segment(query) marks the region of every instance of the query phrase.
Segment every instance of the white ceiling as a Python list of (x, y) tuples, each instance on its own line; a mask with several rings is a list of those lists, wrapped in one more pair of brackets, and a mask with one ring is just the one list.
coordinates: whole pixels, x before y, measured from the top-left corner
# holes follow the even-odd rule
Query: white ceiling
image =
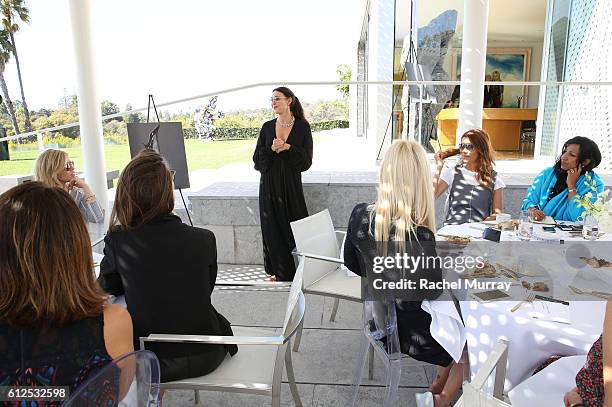
[[(543, 41), (546, 12), (546, 0), (489, 0), (488, 42), (536, 42)], [(458, 38), (461, 38), (462, 29), (464, 1), (474, 1), (472, 0), (417, 0), (417, 26), (422, 27), (428, 24), (431, 20), (447, 10), (453, 9), (458, 11), (457, 32)], [(396, 0), (396, 40), (401, 40), (407, 35), (409, 26), (409, 0)]]

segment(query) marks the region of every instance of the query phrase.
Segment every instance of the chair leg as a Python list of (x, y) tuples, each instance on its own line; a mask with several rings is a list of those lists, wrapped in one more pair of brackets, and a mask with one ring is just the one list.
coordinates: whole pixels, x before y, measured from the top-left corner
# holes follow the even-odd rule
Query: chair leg
[(199, 392), (198, 390), (194, 390), (195, 405), (196, 404), (200, 404), (200, 397)]
[(401, 359), (396, 361), (391, 361), (388, 367), (386, 382), (385, 398), (383, 403), (383, 407), (391, 407), (396, 406), (396, 404), (398, 393), (398, 389), (401, 376)]
[(303, 318), (298, 326), (293, 346), (293, 350), (294, 352), (298, 352), (301, 341), (303, 328), (304, 322), (304, 318)]
[(330, 322), (334, 322), (335, 320), (339, 305), (339, 301), (341, 301), (337, 298), (335, 298), (334, 301), (334, 303), (332, 311), (330, 318)]
[(357, 406), (360, 385), (361, 383), (363, 371), (367, 362), (369, 358), (369, 349), (371, 349), (371, 345), (366, 337), (362, 336), (361, 352), (360, 355), (363, 355), (356, 368), (354, 375), (353, 394), (352, 394), (350, 406), (353, 407)]
[(302, 407), (302, 404), (295, 381), (294, 371), (293, 371), (291, 355), (291, 351), (287, 350), (285, 354), (285, 363), (287, 374), (287, 376), (290, 388), (296, 407)]
[(369, 380), (373, 380), (374, 376), (374, 347), (368, 342), (369, 347), (367, 353), (369, 366), (368, 369), (368, 376)]

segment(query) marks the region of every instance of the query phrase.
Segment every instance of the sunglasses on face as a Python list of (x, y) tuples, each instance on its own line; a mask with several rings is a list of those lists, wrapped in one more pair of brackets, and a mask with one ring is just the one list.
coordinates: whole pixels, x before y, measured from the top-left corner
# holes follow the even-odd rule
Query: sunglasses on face
[(459, 146), (460, 151), (461, 150), (466, 149), (469, 151), (473, 151), (474, 147), (474, 145), (472, 144), (465, 144), (461, 143)]
[(270, 100), (272, 102), (278, 102), (282, 99), (287, 99), (287, 97), (271, 97)]
[(67, 171), (74, 170), (75, 168), (75, 163), (72, 161), (68, 161), (65, 166), (65, 168)]

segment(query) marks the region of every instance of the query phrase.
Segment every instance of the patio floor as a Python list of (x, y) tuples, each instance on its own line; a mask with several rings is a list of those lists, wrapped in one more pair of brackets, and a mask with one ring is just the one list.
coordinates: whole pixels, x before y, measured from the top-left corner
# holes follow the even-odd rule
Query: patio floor
[[(354, 369), (359, 358), (361, 310), (360, 304), (341, 301), (335, 323), (329, 321), (333, 299), (306, 294), (306, 310), (304, 330), (299, 351), (292, 354), (294, 370), (299, 393), (304, 406), (346, 406), (350, 400)], [(251, 325), (265, 327), (282, 327), (288, 290), (268, 289), (255, 291), (231, 289), (215, 289), (212, 300), (217, 310), (230, 320), (233, 325)], [(407, 358), (404, 362), (400, 387), (401, 406), (416, 406), (414, 394), (424, 392), (431, 382), (435, 371), (434, 366)], [(265, 396), (212, 392), (200, 392), (200, 406), (269, 406), (272, 398)], [(383, 397), (385, 373), (382, 364), (376, 359), (374, 371), (374, 380), (363, 379), (360, 406), (381, 406)], [(234, 279), (242, 277), (257, 280), (266, 278), (262, 266), (219, 265), (218, 279)], [(163, 402), (167, 406), (195, 406), (194, 391), (166, 391)], [(282, 387), (281, 406), (294, 406), (288, 384), (284, 381)]]

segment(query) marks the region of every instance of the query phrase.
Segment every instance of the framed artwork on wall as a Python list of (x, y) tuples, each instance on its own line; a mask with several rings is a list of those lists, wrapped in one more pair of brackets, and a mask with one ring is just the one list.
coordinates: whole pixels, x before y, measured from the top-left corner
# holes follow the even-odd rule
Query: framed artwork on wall
[[(518, 81), (529, 81), (531, 48), (488, 48), (487, 51), (485, 75), (487, 81), (501, 81), (505, 82)], [(514, 108), (527, 106), (527, 102), (528, 86), (502, 86), (490, 85), (485, 91), (485, 98), (484, 103), (485, 107), (495, 107)], [(452, 80), (460, 80), (461, 66), (461, 49), (453, 49), (452, 55), (451, 76)]]

